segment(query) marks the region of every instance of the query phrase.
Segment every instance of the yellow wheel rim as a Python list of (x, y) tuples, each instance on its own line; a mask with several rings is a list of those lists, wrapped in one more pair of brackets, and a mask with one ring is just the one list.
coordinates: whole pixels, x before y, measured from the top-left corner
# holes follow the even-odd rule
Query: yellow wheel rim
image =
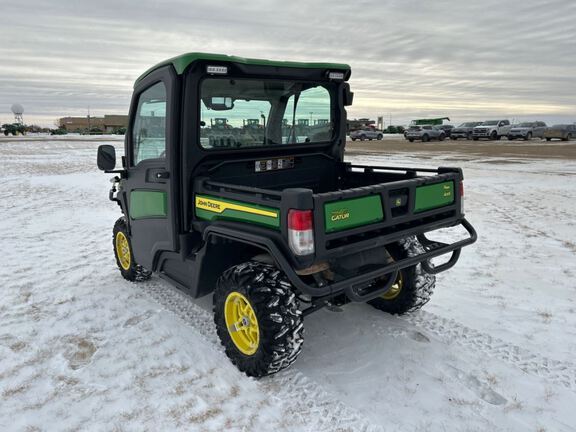
[(396, 280), (394, 283), (386, 293), (381, 296), (384, 300), (391, 300), (395, 299), (399, 295), (402, 290), (403, 286), (403, 278), (401, 270), (400, 272), (399, 270), (398, 275)]
[(115, 244), (116, 251), (121, 267), (126, 271), (130, 269), (131, 262), (131, 258), (130, 249), (127, 237), (123, 232), (119, 231), (116, 235)]
[(233, 342), (240, 352), (246, 355), (252, 355), (257, 351), (259, 344), (259, 327), (255, 312), (247, 298), (239, 292), (231, 292), (226, 299), (224, 307), (225, 320), (228, 331)]

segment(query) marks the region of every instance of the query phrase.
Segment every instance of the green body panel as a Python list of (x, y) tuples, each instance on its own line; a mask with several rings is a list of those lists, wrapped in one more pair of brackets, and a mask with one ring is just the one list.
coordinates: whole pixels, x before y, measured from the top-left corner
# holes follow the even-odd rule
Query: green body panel
[(278, 61), (259, 59), (253, 59), (226, 55), (195, 52), (180, 55), (161, 62), (144, 72), (136, 81), (135, 85), (147, 75), (158, 68), (172, 64), (179, 75), (183, 73), (186, 68), (193, 62), (199, 60), (222, 62), (230, 62), (251, 65), (282, 67), (323, 69), (350, 70), (350, 66), (346, 64), (332, 63), (314, 63), (296, 62)]
[(133, 190), (130, 194), (130, 203), (129, 214), (132, 219), (137, 219), (155, 217), (167, 217), (167, 194), (163, 191), (141, 190)]
[(382, 203), (380, 195), (372, 195), (364, 197), (327, 203), (325, 204), (324, 209), (326, 232), (334, 232), (382, 221), (384, 217), (383, 212)]
[(414, 212), (416, 213), (440, 207), (454, 203), (454, 182), (451, 181), (418, 187), (416, 191)]
[[(225, 199), (214, 196), (202, 195), (197, 195), (195, 201), (195, 213), (197, 218), (210, 221), (217, 220), (238, 221), (256, 224), (276, 229), (280, 229), (280, 213), (278, 209), (239, 201)], [(210, 202), (210, 206), (204, 204)]]

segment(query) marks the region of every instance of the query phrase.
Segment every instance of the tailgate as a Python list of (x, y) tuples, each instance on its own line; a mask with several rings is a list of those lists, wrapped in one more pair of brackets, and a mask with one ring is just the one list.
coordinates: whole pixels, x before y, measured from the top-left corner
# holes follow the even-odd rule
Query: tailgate
[[(350, 252), (350, 247), (359, 249), (376, 241), (381, 243), (387, 240), (382, 237), (389, 237), (389, 243), (400, 238), (425, 232), (441, 225), (448, 226), (452, 225), (462, 218), (460, 206), (460, 186), (462, 175), (459, 169), (441, 168), (437, 170), (424, 169), (390, 168), (351, 166), (350, 169), (361, 170), (405, 170), (414, 174), (413, 178), (351, 189), (314, 195), (314, 206), (317, 210), (315, 218), (317, 250), (317, 255), (328, 257)], [(425, 171), (428, 175), (416, 176), (415, 172)]]

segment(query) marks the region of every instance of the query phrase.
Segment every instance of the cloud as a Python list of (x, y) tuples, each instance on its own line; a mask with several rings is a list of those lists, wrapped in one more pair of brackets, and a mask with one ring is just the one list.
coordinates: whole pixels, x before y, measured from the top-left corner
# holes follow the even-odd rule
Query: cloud
[(245, 2), (181, 1), (142, 1), (56, 2), (32, 0), (3, 6), (3, 16), (9, 16), (0, 29), (0, 121), (9, 121), (9, 106), (16, 101), (26, 106), (26, 120), (52, 124), (54, 118), (66, 115), (85, 115), (89, 105), (95, 114), (127, 112), (133, 81), (152, 64), (187, 51), (217, 52), (251, 57), (287, 60), (346, 62), (353, 67), (351, 83), (356, 95), (350, 116), (373, 116), (391, 113), (398, 122), (406, 122), (413, 116), (448, 115), (457, 119), (484, 118), (496, 115), (515, 116), (543, 116), (550, 119), (576, 120), (576, 4), (570, 0), (551, 0), (531, 4), (521, 1), (400, 0), (347, 2), (334, 0), (282, 2), (275, 0)]

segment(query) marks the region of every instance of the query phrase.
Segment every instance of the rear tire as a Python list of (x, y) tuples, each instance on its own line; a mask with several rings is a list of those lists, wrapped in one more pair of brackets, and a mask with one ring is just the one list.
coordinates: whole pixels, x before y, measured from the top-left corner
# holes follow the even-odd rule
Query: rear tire
[(382, 140), (383, 139), (383, 135), (382, 134), (378, 134), (377, 136), (377, 140)]
[(113, 230), (113, 247), (117, 265), (122, 275), (126, 280), (134, 282), (140, 282), (150, 279), (152, 273), (140, 265), (135, 262), (126, 220), (123, 216), (116, 221)]
[[(401, 315), (421, 309), (430, 299), (434, 289), (436, 281), (435, 275), (425, 272), (420, 264), (400, 270), (396, 283), (401, 285), (400, 289), (395, 293), (390, 291), (381, 297), (372, 300), (368, 302), (371, 306), (387, 313)], [(410, 237), (387, 247), (388, 252), (397, 260), (425, 253), (425, 249), (415, 237)]]
[(546, 138), (546, 141), (551, 141), (551, 138)]
[(428, 135), (426, 134), (422, 136), (422, 142), (429, 142), (430, 139)]
[(409, 142), (414, 142), (414, 139), (409, 139), (408, 138)]
[(446, 137), (446, 135), (444, 134), (440, 134), (438, 139), (440, 140), (438, 141), (444, 141)]
[(498, 139), (498, 135), (496, 131), (493, 131), (490, 135), (490, 139), (492, 140), (496, 140)]
[[(303, 320), (298, 301), (286, 276), (274, 266), (250, 261), (227, 269), (218, 280), (214, 293), (213, 304), (214, 319), (219, 337), (227, 355), (238, 368), (249, 376), (260, 377), (278, 372), (294, 363), (302, 348), (303, 342)], [(242, 326), (256, 325), (257, 329), (254, 333), (253, 342), (249, 350), (242, 342), (242, 335), (239, 340), (237, 334), (245, 330), (236, 330), (232, 323), (225, 321), (230, 307), (230, 298), (242, 298), (248, 302), (251, 312), (255, 317), (255, 322), (246, 324), (242, 320)]]
[(477, 137), (473, 137), (473, 141), (477, 141), (480, 139)]
[(532, 138), (532, 133), (528, 132), (526, 136), (524, 138), (525, 141), (531, 140)]
[(366, 137), (365, 135), (361, 135), (360, 138), (361, 141), (363, 141), (367, 138)]

